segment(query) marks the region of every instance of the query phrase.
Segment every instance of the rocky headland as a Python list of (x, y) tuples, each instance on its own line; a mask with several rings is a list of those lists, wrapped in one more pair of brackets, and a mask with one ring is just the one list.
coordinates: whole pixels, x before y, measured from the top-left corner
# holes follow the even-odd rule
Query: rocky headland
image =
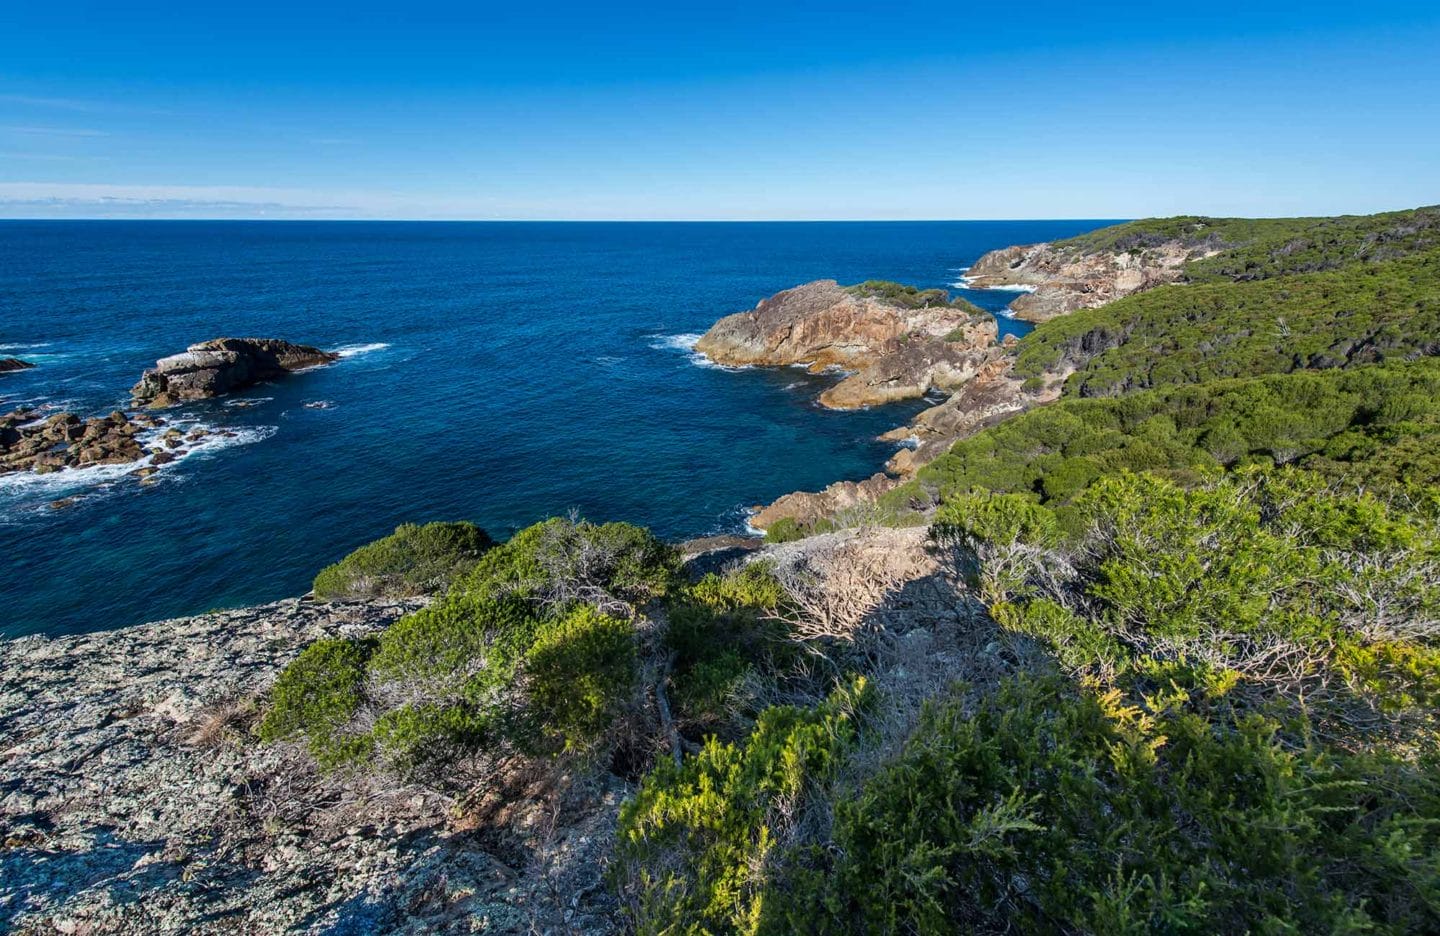
[(1009, 305), (1016, 319), (1039, 323), (1080, 309), (1099, 306), (1133, 293), (1181, 280), (1184, 263), (1218, 253), (1220, 244), (1190, 242), (1175, 239), (1126, 250), (1094, 250), (1078, 245), (1044, 243), (1007, 247), (983, 255), (966, 271), (965, 280), (972, 288), (1027, 288)]
[(873, 282), (844, 288), (831, 279), (791, 288), (762, 301), (752, 310), (721, 318), (697, 343), (695, 349), (718, 363), (735, 366), (757, 365), (768, 366), (803, 365), (817, 372), (833, 368), (848, 372), (845, 378), (819, 396), (823, 405), (841, 410), (921, 397), (932, 390), (948, 391), (964, 384), (1000, 353), (996, 343), (998, 331), (994, 318), (963, 300), (952, 300), (941, 290), (920, 291), (890, 283)]
[(34, 368), (35, 364), (16, 358), (0, 358), (0, 373), (12, 372)]
[(153, 368), (147, 370), (131, 390), (134, 404), (160, 408), (184, 401), (210, 398), (242, 389), (296, 370), (331, 363), (339, 359), (339, 355), (316, 348), (275, 339), (247, 338), (218, 338), (188, 346), (187, 351), (160, 359)]
[(999, 340), (995, 318), (961, 299), (953, 299), (943, 290), (925, 290), (877, 281), (846, 287), (828, 279), (795, 287), (760, 302), (754, 309), (721, 318), (697, 343), (695, 349), (720, 364), (768, 366), (803, 365), (814, 371), (838, 368), (847, 372), (844, 378), (820, 395), (819, 402), (834, 408), (855, 408), (920, 397), (932, 392), (947, 394), (943, 401), (921, 412), (909, 423), (879, 437), (900, 446), (883, 471), (863, 481), (840, 481), (819, 492), (796, 492), (753, 510), (750, 524), (762, 530), (787, 517), (804, 525), (866, 507), (958, 440), (1018, 411), (1055, 398), (1060, 381), (1024, 382), (1012, 375), (1015, 339)]

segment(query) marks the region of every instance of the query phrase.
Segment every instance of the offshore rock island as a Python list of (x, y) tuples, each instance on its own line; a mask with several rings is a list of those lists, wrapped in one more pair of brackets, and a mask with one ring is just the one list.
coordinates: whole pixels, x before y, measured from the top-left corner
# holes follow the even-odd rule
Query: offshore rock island
[(293, 371), (339, 361), (337, 354), (276, 339), (237, 338), (219, 338), (191, 345), (184, 352), (160, 359), (154, 368), (147, 370), (131, 391), (135, 405), (145, 405), (155, 408), (166, 407), (182, 401), (215, 397), (279, 377)]

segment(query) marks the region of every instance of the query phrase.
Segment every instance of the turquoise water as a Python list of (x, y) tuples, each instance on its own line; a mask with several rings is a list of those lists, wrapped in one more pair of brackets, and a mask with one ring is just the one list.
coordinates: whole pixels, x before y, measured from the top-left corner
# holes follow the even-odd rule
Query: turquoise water
[[(0, 376), (0, 406), (46, 402), (89, 414), (119, 407), (144, 366), (195, 341), (223, 335), (278, 337), (345, 351), (343, 361), (239, 394), (251, 407), (220, 399), (179, 409), (184, 419), (237, 432), (237, 436), (166, 467), (154, 485), (140, 486), (123, 469), (0, 478), (0, 634), (100, 629), (300, 594), (320, 567), (404, 521), (467, 518), (501, 537), (548, 515), (576, 509), (588, 517), (645, 523), (671, 539), (744, 529), (745, 508), (787, 492), (872, 474), (892, 451), (872, 437), (907, 420), (923, 402), (838, 414), (813, 403), (828, 381), (793, 368), (729, 370), (701, 364), (687, 346), (716, 319), (796, 283), (829, 276), (846, 283), (876, 277), (946, 287), (980, 254), (995, 247), (1073, 235), (1111, 222), (584, 224), (277, 222), (0, 222), (0, 354), (35, 361), (35, 370)], [(1014, 294), (971, 292), (970, 299), (998, 311)], [(47, 503), (72, 494), (77, 503), (58, 511)], [(1022, 332), (1023, 324), (1002, 319), (1002, 330)]]

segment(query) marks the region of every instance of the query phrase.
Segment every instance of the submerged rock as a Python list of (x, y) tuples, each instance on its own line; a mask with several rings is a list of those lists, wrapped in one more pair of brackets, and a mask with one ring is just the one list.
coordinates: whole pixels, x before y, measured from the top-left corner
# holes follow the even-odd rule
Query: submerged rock
[(762, 301), (752, 310), (721, 318), (697, 343), (695, 349), (718, 363), (730, 365), (807, 365), (813, 372), (835, 367), (852, 372), (820, 396), (821, 404), (835, 408), (856, 408), (922, 396), (932, 390), (948, 391), (962, 385), (999, 352), (997, 345), (998, 327), (993, 317), (962, 300), (951, 300), (943, 290), (920, 290), (877, 281), (844, 288), (831, 279), (791, 288)]
[(168, 406), (181, 401), (215, 397), (284, 375), (289, 372), (338, 360), (339, 355), (313, 347), (294, 344), (279, 339), (235, 338), (220, 338), (191, 345), (185, 352), (158, 360), (154, 368), (147, 370), (130, 392), (136, 403), (157, 407)]
[(15, 358), (0, 358), (0, 373), (10, 372), (34, 368), (35, 364)]

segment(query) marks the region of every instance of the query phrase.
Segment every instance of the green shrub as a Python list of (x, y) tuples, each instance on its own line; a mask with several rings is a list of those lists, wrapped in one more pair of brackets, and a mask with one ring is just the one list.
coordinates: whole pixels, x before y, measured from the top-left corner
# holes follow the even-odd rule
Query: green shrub
[(922, 290), (916, 287), (891, 281), (872, 280), (844, 288), (847, 292), (860, 297), (881, 299), (891, 304), (911, 309), (941, 306), (968, 309), (979, 315), (987, 314), (963, 298), (951, 298), (946, 290), (937, 288)]
[(316, 598), (328, 600), (374, 597), (399, 597), (440, 593), (472, 566), (493, 543), (485, 531), (469, 523), (434, 522), (425, 525), (403, 524), (393, 534), (361, 547), (319, 573), (313, 581)]
[(765, 869), (776, 846), (776, 825), (833, 772), (857, 736), (856, 717), (870, 701), (872, 691), (862, 679), (838, 690), (822, 705), (812, 710), (782, 705), (765, 710), (744, 746), (712, 740), (679, 767), (664, 760), (647, 777), (635, 797), (622, 808), (618, 825), (618, 885), (631, 902), (638, 933), (751, 932), (764, 914)]
[(365, 666), (374, 649), (374, 642), (340, 638), (326, 638), (311, 644), (281, 673), (271, 693), (271, 705), (258, 727), (261, 740), (270, 742), (304, 734), (312, 753), (322, 765), (332, 766), (366, 757), (369, 752), (368, 740), (345, 734), (343, 730), (364, 701)]
[(1420, 932), (1440, 926), (1440, 789), (1432, 775), (1395, 759), (1348, 755), (1279, 743), (1276, 723), (1257, 717), (1213, 725), (1184, 710), (1150, 714), (1109, 694), (1079, 693), (1057, 678), (1006, 681), (973, 710), (958, 698), (932, 707), (901, 755), (866, 784), (859, 796), (837, 805), (833, 849), (787, 871), (765, 894), (758, 932), (950, 933), (959, 931), (1060, 933), (1247, 932)]
[[(609, 721), (622, 715), (620, 702), (630, 696), (637, 666), (630, 623), (599, 611), (636, 606), (664, 596), (677, 583), (679, 552), (637, 526), (553, 519), (522, 530), (508, 542), (488, 550), (432, 605), (402, 618), (363, 646), (325, 641), (305, 651), (280, 677), (266, 722), (266, 740), (304, 733), (322, 764), (378, 759), (404, 774), (424, 769), (443, 777), (447, 763), (483, 748), (541, 753), (590, 747), (608, 734)], [(411, 529), (400, 541), (409, 541), (432, 527)]]
[(783, 517), (773, 523), (766, 529), (764, 538), (766, 543), (775, 544), (790, 542), (801, 539), (808, 535), (804, 528), (792, 517)]
[(589, 606), (580, 606), (563, 616), (542, 626), (524, 659), (529, 712), (548, 734), (557, 738), (566, 750), (585, 750), (607, 731), (620, 708), (631, 699), (637, 674), (633, 628), (627, 621), (606, 615)]

